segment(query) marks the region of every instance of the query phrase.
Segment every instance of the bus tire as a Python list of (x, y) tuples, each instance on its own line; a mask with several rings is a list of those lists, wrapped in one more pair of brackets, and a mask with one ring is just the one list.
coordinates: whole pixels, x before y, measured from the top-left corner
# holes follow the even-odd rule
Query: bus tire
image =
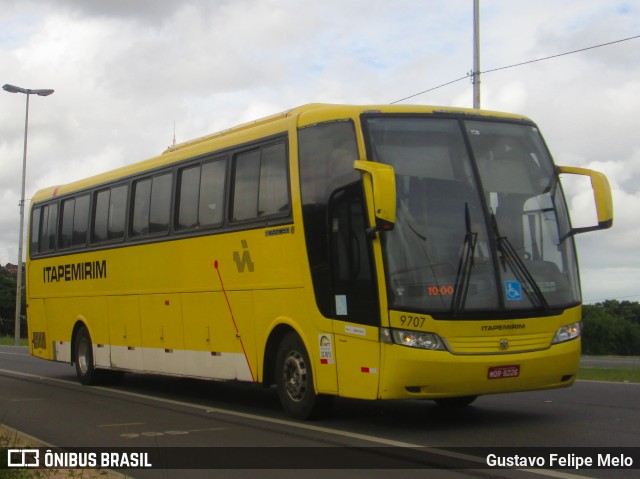
[(449, 408), (458, 408), (467, 406), (477, 399), (478, 396), (462, 396), (460, 397), (440, 398), (434, 400), (439, 406)]
[(303, 342), (295, 332), (290, 332), (282, 338), (277, 350), (275, 372), (278, 395), (283, 408), (289, 415), (297, 419), (310, 419), (315, 418), (328, 411), (332, 398), (329, 396), (319, 395), (315, 393), (311, 362)]
[(74, 347), (74, 359), (78, 380), (84, 385), (95, 385), (100, 383), (100, 371), (95, 368), (93, 354), (91, 337), (86, 327), (82, 326), (77, 332)]

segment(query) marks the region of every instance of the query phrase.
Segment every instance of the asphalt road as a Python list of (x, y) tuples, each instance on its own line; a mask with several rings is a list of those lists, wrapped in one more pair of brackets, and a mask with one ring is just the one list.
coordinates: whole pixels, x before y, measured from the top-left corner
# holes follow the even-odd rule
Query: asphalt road
[[(216, 447), (204, 451), (222, 460), (257, 468), (265, 467), (265, 455), (271, 455), (272, 460), (289, 468), (285, 470), (266, 469), (258, 471), (260, 477), (300, 477), (298, 460), (315, 468), (344, 459), (358, 466), (369, 463), (374, 470), (346, 470), (309, 469), (304, 471), (305, 477), (390, 477), (511, 478), (554, 477), (636, 478), (640, 473), (640, 459), (634, 469), (588, 469), (556, 471), (524, 468), (506, 470), (480, 468), (486, 464), (486, 453), (459, 447), (484, 447), (497, 453), (531, 455), (540, 447), (546, 447), (543, 453), (568, 453), (566, 448), (587, 447), (599, 451), (612, 448), (636, 447), (640, 445), (640, 385), (580, 381), (568, 389), (481, 397), (470, 407), (454, 411), (443, 410), (430, 402), (414, 401), (371, 402), (337, 399), (332, 416), (321, 421), (303, 423), (289, 420), (281, 410), (274, 390), (251, 385), (209, 382), (157, 376), (127, 375), (121, 385), (106, 388), (84, 387), (78, 384), (73, 367), (30, 357), (25, 348), (0, 346), (0, 422), (54, 445), (64, 447)], [(125, 471), (135, 478), (211, 477), (256, 477), (256, 470), (237, 469), (215, 470), (153, 470)], [(422, 446), (419, 457), (398, 457), (398, 446)], [(452, 465), (457, 469), (440, 470), (435, 477), (422, 467), (439, 468)], [(343, 450), (352, 451), (348, 457), (338, 457)]]

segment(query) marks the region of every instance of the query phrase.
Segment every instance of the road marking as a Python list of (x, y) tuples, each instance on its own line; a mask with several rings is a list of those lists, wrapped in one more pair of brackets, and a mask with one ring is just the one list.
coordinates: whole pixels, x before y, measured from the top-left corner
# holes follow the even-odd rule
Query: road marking
[(137, 426), (146, 424), (143, 422), (138, 422), (136, 423), (126, 423), (110, 424), (106, 424), (100, 425), (97, 427), (118, 427)]
[(119, 435), (126, 439), (132, 439), (137, 438), (141, 436), (149, 437), (153, 437), (167, 435), (171, 436), (176, 435), (188, 435), (195, 432), (203, 432), (216, 431), (227, 430), (228, 428), (219, 427), (221, 428), (213, 428), (199, 429), (179, 431), (177, 430), (172, 430), (160, 432), (156, 432), (152, 431), (148, 432), (132, 433), (125, 433)]
[[(304, 423), (300, 423), (288, 420), (266, 417), (248, 413), (228, 410), (164, 398), (156, 397), (133, 392), (97, 386), (93, 386), (92, 389), (108, 392), (141, 399), (179, 406), (186, 408), (197, 409), (205, 412), (237, 417), (254, 421), (260, 421), (284, 426), (370, 442), (387, 446), (421, 449), (431, 454), (458, 459), (479, 464), (486, 465), (486, 458), (450, 451), (433, 446), (428, 446), (400, 441), (335, 429)], [(542, 476), (564, 479), (592, 479), (591, 477), (551, 470), (522, 468), (512, 468), (516, 470)], [(77, 382), (61, 379), (8, 370), (0, 369), (0, 373), (56, 382), (81, 388), (86, 388)], [(146, 433), (156, 435), (162, 435), (162, 433)], [(503, 470), (501, 467), (494, 470)]]
[(0, 354), (13, 355), (18, 355), (29, 356), (29, 354), (27, 353), (20, 353), (12, 352), (0, 351)]

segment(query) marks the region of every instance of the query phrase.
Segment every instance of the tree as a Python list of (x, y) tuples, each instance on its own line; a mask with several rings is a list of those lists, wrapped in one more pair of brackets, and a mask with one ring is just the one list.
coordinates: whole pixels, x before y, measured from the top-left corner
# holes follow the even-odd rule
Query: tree
[(0, 335), (12, 335), (14, 331), (15, 313), (16, 281), (14, 277), (2, 269), (0, 272)]
[(640, 304), (635, 302), (612, 300), (607, 300), (601, 303), (583, 306), (583, 353), (598, 355), (640, 355)]

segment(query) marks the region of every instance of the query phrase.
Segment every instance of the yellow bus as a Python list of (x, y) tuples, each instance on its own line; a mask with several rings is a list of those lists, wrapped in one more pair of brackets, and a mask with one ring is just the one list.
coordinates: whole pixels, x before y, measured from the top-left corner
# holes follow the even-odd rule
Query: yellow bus
[[(591, 170), (555, 166), (535, 123), (522, 116), (487, 111), (421, 106), (357, 106), (310, 104), (169, 148), (157, 157), (76, 182), (39, 191), (32, 199), (27, 270), (28, 319), (31, 354), (45, 359), (75, 364), (79, 380), (86, 385), (117, 379), (125, 372), (144, 372), (216, 380), (237, 380), (276, 386), (283, 408), (294, 418), (309, 418), (325, 410), (333, 396), (367, 399), (431, 399), (443, 405), (467, 405), (479, 395), (570, 386), (575, 380), (580, 355), (581, 297), (573, 235), (613, 225), (611, 193), (605, 176)], [(562, 173), (590, 177), (598, 221), (592, 227), (572, 228), (559, 178)]]

